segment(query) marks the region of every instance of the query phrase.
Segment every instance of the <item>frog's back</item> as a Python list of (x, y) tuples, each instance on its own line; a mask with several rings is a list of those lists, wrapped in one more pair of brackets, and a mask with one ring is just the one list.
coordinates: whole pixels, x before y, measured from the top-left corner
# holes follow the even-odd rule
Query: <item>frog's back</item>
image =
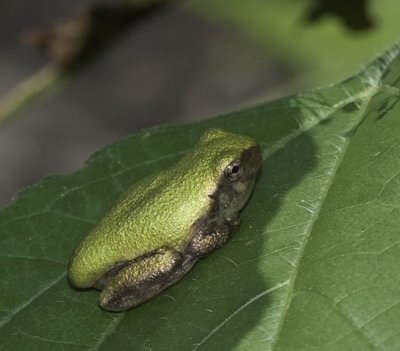
[[(116, 263), (131, 260), (144, 254), (166, 246), (173, 247), (178, 250), (186, 244), (193, 223), (206, 211), (210, 201), (207, 195), (210, 190), (203, 184), (195, 183), (183, 176), (181, 181), (170, 182), (176, 177), (172, 169), (155, 176), (144, 179), (131, 187), (96, 226), (77, 248), (69, 266), (69, 275), (74, 285), (83, 288), (92, 286), (101, 275), (113, 267)], [(181, 198), (185, 193), (191, 195), (186, 200)]]

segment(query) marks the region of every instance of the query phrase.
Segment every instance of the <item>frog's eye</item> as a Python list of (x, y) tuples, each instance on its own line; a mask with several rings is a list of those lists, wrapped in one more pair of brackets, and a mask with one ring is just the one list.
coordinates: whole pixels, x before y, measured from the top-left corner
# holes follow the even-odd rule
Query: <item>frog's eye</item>
[(241, 177), (243, 174), (243, 166), (241, 161), (242, 160), (236, 159), (233, 161), (225, 168), (224, 173), (226, 178), (231, 181), (236, 181), (241, 178)]

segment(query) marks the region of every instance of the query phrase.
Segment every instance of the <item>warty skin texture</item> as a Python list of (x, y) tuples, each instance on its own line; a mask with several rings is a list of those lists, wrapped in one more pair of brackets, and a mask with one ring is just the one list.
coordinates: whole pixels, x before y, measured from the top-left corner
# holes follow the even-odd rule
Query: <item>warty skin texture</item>
[[(212, 202), (210, 195), (215, 194), (220, 180), (223, 176), (225, 167), (233, 160), (239, 158), (245, 150), (258, 147), (254, 141), (247, 137), (229, 133), (216, 129), (212, 129), (204, 134), (196, 146), (189, 152), (175, 165), (154, 175), (145, 178), (130, 187), (105, 216), (93, 229), (77, 248), (71, 259), (68, 269), (69, 278), (72, 284), (79, 288), (86, 288), (95, 286), (99, 278), (118, 263), (130, 261), (157, 250), (168, 247), (183, 253), (192, 235), (193, 224), (206, 215), (210, 210)], [(257, 156), (257, 162), (261, 163), (261, 157)]]

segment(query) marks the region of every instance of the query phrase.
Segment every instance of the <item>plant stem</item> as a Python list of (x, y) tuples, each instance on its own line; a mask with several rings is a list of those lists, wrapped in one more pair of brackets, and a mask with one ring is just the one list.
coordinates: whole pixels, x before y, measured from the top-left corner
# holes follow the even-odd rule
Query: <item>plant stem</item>
[(0, 123), (11, 117), (28, 103), (42, 95), (44, 93), (56, 83), (60, 81), (65, 76), (65, 71), (51, 64), (48, 64), (18, 84), (4, 96), (0, 98)]

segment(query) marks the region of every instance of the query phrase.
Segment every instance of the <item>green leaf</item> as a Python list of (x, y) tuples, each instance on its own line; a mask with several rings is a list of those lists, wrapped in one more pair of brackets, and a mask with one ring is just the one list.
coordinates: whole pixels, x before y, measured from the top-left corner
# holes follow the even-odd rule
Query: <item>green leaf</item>
[[(338, 85), (314, 92), (290, 97), (191, 125), (159, 127), (124, 139), (94, 154), (84, 169), (70, 175), (50, 177), (21, 192), (10, 206), (0, 212), (1, 261), (0, 280), (0, 350), (7, 350), (292, 350), (400, 350), (400, 266), (400, 107), (399, 103), (400, 67), (400, 48), (395, 47), (356, 76)], [(254, 137), (262, 146), (264, 165), (253, 195), (243, 214), (241, 228), (227, 245), (199, 262), (186, 277), (151, 301), (125, 313), (107, 313), (97, 306), (98, 292), (92, 290), (83, 292), (72, 289), (66, 278), (66, 264), (74, 248), (130, 184), (173, 163), (195, 143), (201, 134), (212, 126)]]

